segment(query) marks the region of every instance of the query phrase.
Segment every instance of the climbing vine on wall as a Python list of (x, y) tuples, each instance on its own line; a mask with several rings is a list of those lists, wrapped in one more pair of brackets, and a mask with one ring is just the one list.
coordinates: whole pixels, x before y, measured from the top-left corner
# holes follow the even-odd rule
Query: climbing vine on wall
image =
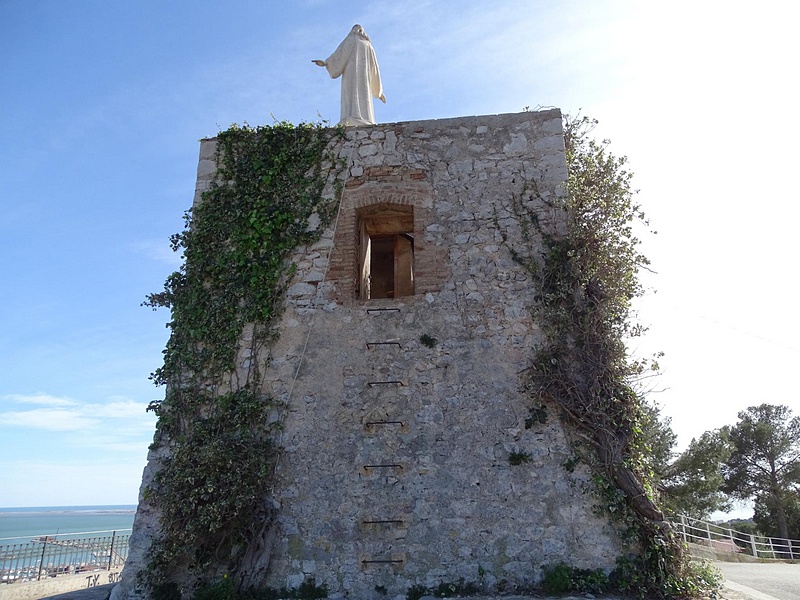
[(164, 352), (164, 364), (151, 376), (156, 384), (166, 386), (165, 399), (150, 403), (158, 418), (154, 448), (161, 458), (152, 483), (146, 489), (146, 499), (160, 514), (161, 536), (151, 548), (150, 583), (155, 590), (169, 588), (170, 575), (187, 568), (200, 581), (211, 564), (241, 578), (252, 546), (271, 524), (269, 511), (265, 506), (275, 454), (270, 429), (270, 415), (279, 405), (262, 387), (264, 350), (274, 341), (285, 290), (296, 268), (288, 258), (297, 247), (315, 242), (334, 216), (341, 193), (338, 176), (343, 166), (336, 151), (344, 130), (308, 124), (282, 123), (265, 127), (233, 126), (217, 136), (217, 176), (198, 204), (185, 214), (186, 229), (171, 238), (173, 250), (182, 251), (185, 264), (168, 278), (163, 291), (149, 295), (145, 305), (171, 309), (170, 337)]
[[(631, 318), (631, 300), (642, 292), (637, 275), (649, 262), (640, 251), (634, 227), (637, 221), (647, 224), (631, 186), (632, 174), (625, 169), (626, 161), (607, 152), (607, 142), (598, 142), (588, 135), (596, 123), (588, 118), (564, 119), (568, 179), (564, 196), (555, 201), (541, 197), (536, 189), (527, 189), (514, 203), (527, 247), (511, 248), (512, 256), (532, 274), (539, 287), (534, 307), (547, 341), (539, 349), (527, 385), (535, 404), (542, 402), (558, 406), (569, 424), (575, 451), (592, 469), (594, 485), (607, 509), (623, 522), (623, 529), (640, 548), (638, 559), (623, 559), (618, 570), (623, 588), (640, 593), (679, 598), (693, 596), (703, 588), (705, 574), (699, 577), (658, 509), (642, 426), (647, 417), (637, 383), (653, 365), (630, 358), (625, 341), (644, 332)], [(529, 208), (543, 202), (562, 216), (553, 221), (541, 218)]]

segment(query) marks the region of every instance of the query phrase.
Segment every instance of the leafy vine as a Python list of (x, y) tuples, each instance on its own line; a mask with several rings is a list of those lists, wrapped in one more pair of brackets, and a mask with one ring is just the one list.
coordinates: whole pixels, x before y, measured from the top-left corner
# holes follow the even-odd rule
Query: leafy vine
[[(270, 415), (280, 404), (263, 390), (263, 352), (277, 337), (276, 325), (283, 305), (284, 293), (296, 268), (289, 257), (297, 247), (315, 242), (334, 216), (342, 192), (339, 178), (343, 165), (336, 152), (344, 131), (318, 125), (282, 123), (254, 128), (235, 125), (217, 136), (217, 177), (197, 205), (185, 213), (185, 229), (171, 238), (173, 251), (183, 251), (184, 265), (168, 278), (163, 291), (149, 295), (144, 305), (171, 309), (170, 337), (164, 352), (164, 364), (151, 375), (156, 384), (166, 386), (165, 398), (149, 404), (158, 417), (154, 450), (159, 451), (159, 468), (144, 494), (160, 515), (161, 534), (150, 550), (149, 582), (155, 593), (177, 594), (175, 580), (180, 569), (187, 569), (199, 583), (219, 573), (205, 572), (213, 565), (243, 582), (252, 566), (254, 547), (272, 523), (267, 501), (275, 452)], [(333, 194), (325, 195), (330, 183), (335, 181)], [(243, 367), (241, 357), (248, 357)]]
[[(592, 468), (594, 486), (608, 511), (622, 521), (629, 540), (639, 542), (638, 559), (621, 559), (617, 572), (627, 591), (675, 598), (690, 597), (704, 586), (658, 507), (643, 428), (648, 416), (638, 384), (656, 364), (630, 358), (625, 341), (642, 334), (644, 328), (632, 322), (630, 301), (642, 292), (637, 273), (650, 262), (639, 250), (634, 228), (636, 221), (647, 224), (631, 186), (632, 174), (625, 170), (626, 161), (607, 152), (607, 142), (597, 142), (588, 135), (597, 122), (584, 117), (564, 120), (568, 177), (564, 197), (555, 201), (542, 197), (535, 188), (527, 190), (513, 202), (525, 242), (522, 247), (510, 247), (513, 258), (531, 273), (538, 286), (534, 311), (546, 337), (537, 354), (527, 386), (535, 407), (544, 403), (558, 406), (569, 424), (575, 453)], [(542, 219), (532, 206), (540, 202), (562, 214), (558, 224)]]

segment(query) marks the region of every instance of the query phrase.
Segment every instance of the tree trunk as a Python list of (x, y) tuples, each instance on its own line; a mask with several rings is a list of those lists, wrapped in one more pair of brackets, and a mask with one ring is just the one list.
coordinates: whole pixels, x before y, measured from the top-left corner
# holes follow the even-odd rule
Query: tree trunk
[(625, 493), (634, 511), (641, 516), (651, 521), (660, 522), (664, 520), (663, 514), (648, 496), (644, 487), (639, 479), (631, 470), (624, 466), (624, 461), (620, 444), (615, 437), (607, 432), (601, 430), (596, 433), (595, 437), (600, 448), (600, 457), (617, 486)]
[(776, 487), (771, 492), (775, 505), (775, 509), (780, 538), (788, 539), (788, 527), (785, 509), (784, 502), (779, 490)]

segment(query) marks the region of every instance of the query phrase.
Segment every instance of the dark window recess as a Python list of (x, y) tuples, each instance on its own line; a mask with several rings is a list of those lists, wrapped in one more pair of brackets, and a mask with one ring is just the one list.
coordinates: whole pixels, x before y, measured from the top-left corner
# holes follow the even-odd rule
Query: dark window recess
[(364, 299), (376, 299), (395, 298), (414, 294), (414, 255), (413, 210), (388, 211), (362, 217), (360, 229), (360, 281), (359, 298)]

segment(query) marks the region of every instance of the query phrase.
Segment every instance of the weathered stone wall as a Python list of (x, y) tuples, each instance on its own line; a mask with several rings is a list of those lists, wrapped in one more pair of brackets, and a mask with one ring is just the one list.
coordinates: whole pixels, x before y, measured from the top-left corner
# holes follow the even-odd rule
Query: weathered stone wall
[[(288, 292), (280, 338), (271, 351), (269, 392), (284, 401), (282, 446), (274, 494), (278, 524), (271, 550), (268, 585), (293, 587), (312, 577), (335, 595), (371, 599), (383, 587), (391, 596), (404, 596), (410, 586), (458, 581), (523, 584), (539, 580), (543, 565), (566, 561), (578, 567), (611, 568), (621, 548), (611, 524), (594, 513), (588, 474), (580, 468), (568, 472), (563, 465), (572, 457), (559, 416), (551, 408), (547, 422), (525, 429), (530, 403), (522, 387), (540, 333), (530, 311), (536, 292), (528, 273), (513, 261), (501, 233), (514, 245), (523, 235), (511, 203), (535, 186), (542, 198), (556, 197), (567, 176), (560, 111), (543, 111), (350, 128), (340, 153), (350, 163), (338, 221), (316, 245), (297, 252), (298, 272)], [(415, 296), (366, 301), (358, 299), (358, 221), (364, 211), (413, 206)], [(202, 143), (198, 195), (213, 175), (213, 140)], [(556, 223), (560, 215), (538, 201), (527, 201), (527, 208)], [(518, 466), (508, 463), (511, 453), (525, 453), (530, 460)], [(146, 515), (136, 527), (149, 527)]]

